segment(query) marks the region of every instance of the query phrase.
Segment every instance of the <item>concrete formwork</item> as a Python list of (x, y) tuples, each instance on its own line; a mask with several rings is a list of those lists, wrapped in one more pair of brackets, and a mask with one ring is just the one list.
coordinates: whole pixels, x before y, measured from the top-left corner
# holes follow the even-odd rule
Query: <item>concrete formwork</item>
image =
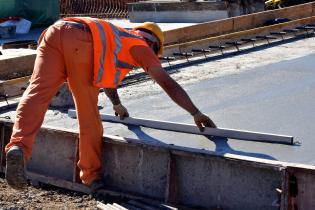
[(103, 162), (105, 163), (104, 172), (110, 187), (122, 191), (136, 193), (156, 199), (168, 201), (172, 203), (196, 207), (213, 208), (219, 206), (224, 209), (242, 209), (245, 205), (250, 209), (273, 209), (272, 204), (278, 197), (275, 188), (281, 188), (282, 181), (284, 180), (282, 167), (270, 165), (259, 164), (255, 165), (246, 161), (226, 159), (216, 155), (196, 150), (184, 150), (178, 147), (169, 147), (158, 145), (143, 144), (143, 142), (127, 140), (128, 145), (124, 142), (113, 142), (107, 139), (104, 148), (105, 157)]
[(302, 168), (296, 167), (288, 167), (288, 171), (289, 181), (292, 184), (289, 186), (290, 196), (289, 194), (288, 206), (292, 208), (295, 204), (300, 209), (315, 209), (315, 175), (314, 170), (310, 170), (306, 168), (300, 167)]
[[(164, 202), (192, 207), (231, 209), (282, 209), (291, 209), (290, 204), (295, 204), (304, 209), (311, 209), (315, 204), (313, 197), (314, 189), (313, 182), (315, 178), (315, 167), (303, 165), (298, 166), (286, 163), (232, 155), (220, 155), (209, 151), (173, 146), (155, 142), (135, 140), (112, 136), (104, 136), (103, 159), (103, 173), (108, 189), (117, 192), (125, 193)], [(77, 171), (75, 167), (77, 159), (77, 144), (78, 134), (67, 130), (43, 127), (37, 137), (32, 157), (28, 165), (29, 174), (31, 179), (71, 189), (88, 192), (86, 188), (76, 181)], [(8, 121), (0, 120), (1, 148), (9, 141), (12, 123)], [(2, 169), (4, 165), (4, 157), (1, 156)], [(298, 188), (296, 192), (291, 191), (293, 187)]]
[(77, 151), (78, 145), (78, 136), (69, 132), (55, 132), (55, 129), (46, 129), (40, 131), (37, 137), (36, 142), (33, 148), (34, 152), (29, 162), (28, 161), (27, 169), (32, 172), (72, 182), (75, 182), (77, 174), (76, 162), (78, 159), (78, 155)]
[(285, 8), (274, 10), (267, 11), (241, 16), (219, 20), (207, 22), (191, 26), (168, 30), (164, 32), (165, 36), (165, 45), (171, 45), (196, 40), (237, 32), (256, 28), (261, 27), (268, 21), (278, 18), (286, 18), (292, 20), (296, 20), (311, 17), (315, 15), (315, 2), (304, 4)]

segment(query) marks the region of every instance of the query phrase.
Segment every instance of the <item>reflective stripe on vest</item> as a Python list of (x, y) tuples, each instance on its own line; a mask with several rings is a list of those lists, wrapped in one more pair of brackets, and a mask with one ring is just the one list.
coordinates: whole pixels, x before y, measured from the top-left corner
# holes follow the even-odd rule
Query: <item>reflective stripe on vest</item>
[[(114, 83), (116, 85), (118, 85), (119, 80), (120, 76), (120, 71), (117, 71), (117, 68), (123, 68), (132, 69), (136, 67), (128, 63), (121, 61), (117, 59), (119, 53), (122, 47), (121, 38), (122, 37), (120, 36), (137, 38), (144, 41), (144, 39), (138, 36), (128, 33), (124, 31), (121, 31), (111, 23), (108, 23), (111, 27), (115, 39), (114, 60), (114, 65), (116, 69)], [(99, 30), (102, 42), (102, 51), (100, 59), (100, 66), (98, 72), (97, 81), (95, 82), (100, 82), (104, 74), (104, 59), (106, 51), (106, 35), (104, 31), (103, 27), (99, 21), (95, 19), (94, 20), (95, 24), (96, 23)]]
[(96, 24), (99, 30), (101, 38), (102, 46), (102, 50), (100, 58), (100, 63), (98, 72), (97, 81), (98, 82), (100, 81), (103, 75), (104, 71), (104, 59), (106, 51), (106, 35), (105, 35), (103, 27), (99, 21), (95, 20), (94, 21)]

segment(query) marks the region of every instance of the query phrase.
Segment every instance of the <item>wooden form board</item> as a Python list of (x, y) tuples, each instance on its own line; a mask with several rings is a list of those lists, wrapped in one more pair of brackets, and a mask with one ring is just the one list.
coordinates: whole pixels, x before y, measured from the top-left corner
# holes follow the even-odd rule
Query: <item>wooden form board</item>
[(26, 49), (8, 49), (4, 50), (1, 50), (1, 51), (3, 55), (0, 55), (0, 78), (1, 80), (6, 79), (11, 79), (29, 75), (32, 73), (36, 56), (36, 50)]
[[(297, 207), (297, 209), (315, 209), (315, 173), (314, 169), (294, 167), (291, 166), (287, 167), (289, 181), (288, 184), (288, 189), (291, 189), (290, 195), (288, 197), (290, 203), (290, 196), (294, 197), (295, 204)], [(295, 192), (290, 185), (293, 182), (295, 182), (297, 187), (297, 192)]]
[[(262, 133), (241, 130), (237, 130), (222, 128), (206, 128), (202, 133), (195, 125), (178, 123), (164, 121), (160, 121), (129, 117), (122, 120), (115, 116), (106, 114), (101, 114), (101, 119), (104, 121), (126, 124), (132, 125), (141, 126), (163, 130), (194, 134), (200, 135), (204, 135), (220, 137), (245, 140), (266, 142), (275, 143), (286, 144), (293, 145), (293, 137), (291, 136)], [(76, 117), (76, 110), (69, 109), (67, 114), (71, 117)]]
[(312, 3), (303, 4), (295, 6), (279, 9), (261, 12), (247, 15), (230, 18), (221, 20), (213, 21), (195, 25), (167, 31), (164, 32), (165, 38), (165, 45), (171, 45), (176, 43), (180, 43), (204, 38), (214, 36), (250, 29), (263, 26), (266, 21), (277, 18), (287, 18), (293, 20), (309, 17), (315, 15), (315, 2), (310, 2)]
[(30, 78), (30, 76), (24, 76), (26, 77), (22, 77), (14, 79), (2, 81), (0, 81), (0, 95), (7, 95), (8, 97), (12, 97), (20, 95), (22, 95), (22, 94), (27, 86)]
[(166, 56), (172, 56), (174, 52), (186, 52), (190, 51), (194, 48), (205, 48), (207, 49), (209, 45), (213, 44), (214, 45), (224, 44), (225, 41), (232, 41), (230, 40), (236, 41), (240, 39), (241, 38), (253, 38), (254, 36), (261, 35), (267, 35), (272, 31), (280, 31), (284, 29), (291, 29), (301, 25), (310, 24), (315, 22), (315, 16), (311, 16), (313, 17), (309, 17), (291, 21), (279, 24), (268, 26), (260, 27), (252, 29), (226, 34), (213, 37), (206, 38), (195, 41), (185, 42), (187, 43), (176, 44), (165, 47), (164, 54)]

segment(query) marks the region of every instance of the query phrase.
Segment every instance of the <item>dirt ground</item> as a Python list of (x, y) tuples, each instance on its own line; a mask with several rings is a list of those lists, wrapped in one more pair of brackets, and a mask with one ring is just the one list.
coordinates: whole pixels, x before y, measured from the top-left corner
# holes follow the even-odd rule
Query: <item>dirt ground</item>
[(18, 191), (11, 188), (6, 183), (4, 178), (4, 174), (0, 174), (0, 210), (13, 210), (36, 209), (96, 209), (97, 202), (92, 196), (80, 193), (46, 185), (41, 185), (40, 187), (36, 188), (32, 186), (28, 186), (26, 190), (22, 191)]

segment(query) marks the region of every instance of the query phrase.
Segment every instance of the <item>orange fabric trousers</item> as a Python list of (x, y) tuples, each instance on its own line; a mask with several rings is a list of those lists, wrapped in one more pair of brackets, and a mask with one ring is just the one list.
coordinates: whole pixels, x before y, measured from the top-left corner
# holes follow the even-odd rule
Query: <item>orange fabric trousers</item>
[(102, 145), (101, 138), (103, 134), (103, 129), (97, 105), (99, 89), (92, 85), (93, 75), (93, 50), (91, 33), (65, 23), (57, 23), (49, 27), (41, 41), (38, 50), (33, 73), (28, 87), (24, 93), (16, 111), (16, 117), (10, 142), (6, 147), (6, 152), (14, 145), (21, 147), (25, 155), (25, 159), (29, 159), (32, 153), (32, 148), (36, 134), (39, 130), (48, 107), (49, 103), (65, 80), (67, 79), (74, 98), (79, 125), (79, 160), (78, 165), (80, 169), (80, 177), (83, 183), (89, 185), (94, 179), (99, 178), (101, 167), (101, 149)]

